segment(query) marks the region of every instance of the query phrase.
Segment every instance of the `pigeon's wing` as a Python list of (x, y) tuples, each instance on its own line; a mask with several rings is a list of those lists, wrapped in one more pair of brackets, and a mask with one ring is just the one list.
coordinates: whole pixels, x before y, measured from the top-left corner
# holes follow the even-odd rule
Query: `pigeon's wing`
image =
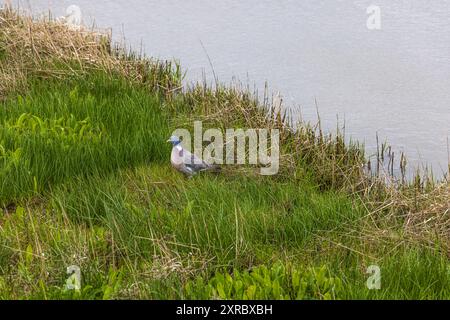
[(209, 166), (208, 164), (194, 154), (193, 154), (188, 151), (183, 149), (183, 161), (186, 167), (191, 170), (195, 172), (196, 172), (207, 169)]
[(188, 166), (183, 164), (184, 165), (180, 165), (177, 169), (181, 172), (189, 176), (191, 176), (195, 174), (196, 173), (193, 169)]

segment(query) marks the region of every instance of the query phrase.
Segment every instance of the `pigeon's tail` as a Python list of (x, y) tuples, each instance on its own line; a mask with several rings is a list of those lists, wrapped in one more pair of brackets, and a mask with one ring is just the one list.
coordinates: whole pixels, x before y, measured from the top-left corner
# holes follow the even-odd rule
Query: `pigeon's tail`
[(222, 169), (221, 166), (215, 164), (213, 165), (208, 166), (208, 169), (207, 170), (211, 172), (218, 173), (220, 173)]

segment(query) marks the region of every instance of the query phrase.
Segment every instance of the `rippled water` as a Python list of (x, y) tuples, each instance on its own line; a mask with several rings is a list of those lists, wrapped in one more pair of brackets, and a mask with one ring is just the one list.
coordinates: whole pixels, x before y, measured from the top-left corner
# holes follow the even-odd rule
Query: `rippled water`
[(380, 7), (381, 30), (369, 30), (366, 25), (368, 15), (365, 11), (372, 1), (226, 0), (166, 0), (162, 1), (136, 0), (95, 1), (81, 0), (34, 0), (20, 2), (22, 8), (28, 8), (37, 13), (50, 9), (56, 16), (63, 15), (68, 6), (74, 4), (81, 8), (84, 24), (91, 24), (94, 20), (99, 27), (111, 27), (116, 40), (124, 37), (129, 44), (138, 49), (142, 46), (148, 55), (166, 59), (176, 58), (188, 69), (188, 80), (200, 80), (203, 72), (212, 80), (212, 74), (207, 54), (220, 81), (227, 82), (234, 76), (259, 88), (264, 89), (264, 82), (268, 80), (271, 90), (282, 92), (285, 103), (292, 108), (294, 114), (309, 120), (316, 120), (315, 98), (324, 126), (330, 130), (335, 130), (337, 115), (342, 124), (345, 118), (346, 133), (352, 137), (365, 142), (368, 149), (374, 151), (376, 131), (382, 140), (387, 139), (398, 150), (406, 151), (411, 166), (426, 162), (432, 165), (437, 174), (446, 169), (448, 158), (447, 138), (450, 133), (450, 1), (407, 0), (403, 1), (377, 0), (376, 4)]

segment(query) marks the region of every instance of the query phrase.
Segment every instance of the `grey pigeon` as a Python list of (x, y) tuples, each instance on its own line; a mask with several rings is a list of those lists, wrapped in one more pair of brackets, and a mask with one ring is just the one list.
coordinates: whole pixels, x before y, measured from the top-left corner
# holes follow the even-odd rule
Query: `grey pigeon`
[(216, 165), (209, 164), (204, 161), (198, 157), (182, 147), (180, 139), (176, 136), (172, 136), (166, 141), (171, 143), (173, 146), (171, 153), (171, 163), (174, 168), (179, 171), (186, 175), (187, 177), (191, 177), (199, 172), (204, 171), (210, 170), (215, 172), (220, 171), (220, 167)]

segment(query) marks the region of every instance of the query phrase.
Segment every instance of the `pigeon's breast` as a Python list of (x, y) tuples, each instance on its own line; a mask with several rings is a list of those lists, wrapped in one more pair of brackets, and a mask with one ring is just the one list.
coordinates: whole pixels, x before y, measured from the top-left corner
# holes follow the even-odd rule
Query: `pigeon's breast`
[(171, 163), (174, 167), (178, 168), (184, 164), (183, 161), (183, 150), (181, 147), (177, 146), (176, 146), (172, 148), (171, 157)]

